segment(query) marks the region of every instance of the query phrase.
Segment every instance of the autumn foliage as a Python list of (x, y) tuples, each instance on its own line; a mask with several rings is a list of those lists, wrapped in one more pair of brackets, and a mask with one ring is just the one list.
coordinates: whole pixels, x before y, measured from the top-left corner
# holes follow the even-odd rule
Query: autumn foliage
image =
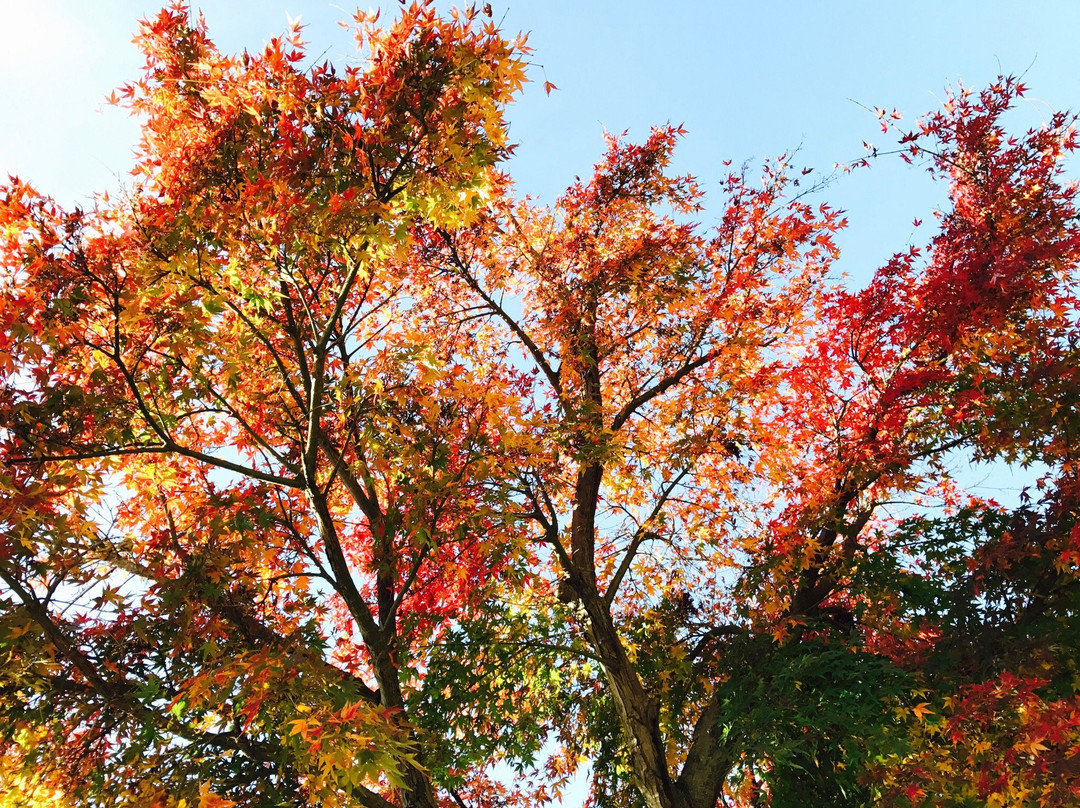
[[(1077, 144), (1072, 117), (1059, 112), (1028, 133), (1010, 134), (1005, 123), (1024, 86), (1007, 77), (981, 92), (960, 88), (913, 128), (880, 110), (900, 156), (949, 186), (929, 241), (900, 251), (861, 288), (837, 282), (835, 235), (847, 222), (785, 157), (729, 176), (708, 200), (694, 179), (669, 170), (681, 130), (661, 126), (639, 145), (613, 136), (594, 172), (548, 208), (516, 195), (503, 164), (512, 151), (503, 110), (525, 82), (526, 41), (506, 39), (483, 9), (440, 15), (419, 3), (391, 22), (356, 16), (360, 67), (312, 66), (296, 26), (255, 54), (222, 55), (186, 8), (177, 5), (142, 23), (143, 76), (112, 98), (144, 122), (129, 189), (88, 209), (66, 210), (19, 178), (0, 189), (0, 806), (355, 806), (391, 808), (530, 806), (557, 800), (580, 765), (591, 773), (591, 805), (703, 808), (725, 805), (1070, 806), (1080, 801), (1080, 324), (1076, 299), (1080, 220), (1063, 165)], [(967, 493), (953, 472), (959, 458), (1036, 466), (1031, 489), (1012, 509)]]

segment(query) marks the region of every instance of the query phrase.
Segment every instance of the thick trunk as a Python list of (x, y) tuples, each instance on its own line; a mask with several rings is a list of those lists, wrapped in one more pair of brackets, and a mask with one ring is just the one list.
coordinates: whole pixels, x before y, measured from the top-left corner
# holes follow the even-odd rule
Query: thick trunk
[(609, 616), (599, 597), (591, 597), (584, 604), (589, 617), (589, 637), (602, 662), (623, 730), (629, 745), (634, 782), (650, 808), (674, 808), (672, 782), (668, 771), (665, 749), (659, 725), (659, 700), (644, 688), (626, 653)]
[[(400, 716), (403, 726), (402, 731), (410, 733), (400, 681), (400, 672), (394, 657), (393, 638), (383, 635), (367, 643), (372, 659), (374, 672), (383, 706), (393, 709)], [(405, 785), (398, 795), (403, 808), (438, 808), (438, 802), (429, 776), (422, 766), (423, 755), (421, 750), (416, 751), (417, 764), (405, 763), (402, 775)]]
[(603, 475), (603, 467), (600, 463), (592, 462), (579, 470), (575, 488), (575, 506), (571, 521), (571, 540), (570, 545), (572, 561), (582, 580), (588, 588), (595, 592), (596, 588), (595, 557), (595, 522), (598, 498)]
[(720, 704), (715, 698), (708, 703), (697, 721), (689, 750), (680, 775), (675, 784), (675, 792), (679, 800), (674, 804), (680, 808), (714, 808), (720, 796), (724, 781), (735, 765), (736, 754), (730, 743), (725, 743), (718, 723)]
[[(390, 646), (382, 641), (367, 644), (372, 656), (374, 672), (383, 706), (393, 709), (401, 718), (404, 732), (409, 732), (400, 683), (398, 668), (394, 661)], [(403, 808), (438, 808), (438, 803), (430, 778), (422, 767), (422, 749), (416, 752), (417, 764), (405, 763), (402, 775), (405, 785), (399, 796)]]
[(426, 773), (411, 767), (404, 772), (404, 779), (407, 787), (402, 792), (403, 808), (438, 808), (438, 801), (435, 796), (433, 787)]
[[(575, 589), (587, 616), (587, 630), (590, 642), (601, 661), (629, 748), (634, 782), (649, 808), (714, 808), (725, 778), (733, 766), (732, 754), (723, 742), (718, 724), (719, 704), (709, 703), (698, 720), (685, 764), (677, 780), (673, 780), (668, 765), (665, 742), (660, 728), (660, 698), (644, 686), (628, 655), (604, 599), (598, 592), (591, 554), (582, 559), (582, 551), (590, 547), (595, 515), (595, 500), (578, 499), (571, 528)], [(602, 467), (585, 469), (578, 477), (578, 494), (598, 491)]]
[(671, 796), (672, 785), (667, 766), (664, 746), (659, 727), (659, 700), (645, 689), (625, 650), (612, 620), (607, 606), (597, 590), (594, 555), (594, 537), (597, 502), (603, 471), (602, 464), (594, 462), (579, 469), (575, 493), (575, 506), (571, 523), (571, 558), (574, 569), (573, 582), (576, 596), (586, 611), (589, 640), (602, 663), (630, 750), (634, 782), (645, 798), (649, 808), (674, 808)]

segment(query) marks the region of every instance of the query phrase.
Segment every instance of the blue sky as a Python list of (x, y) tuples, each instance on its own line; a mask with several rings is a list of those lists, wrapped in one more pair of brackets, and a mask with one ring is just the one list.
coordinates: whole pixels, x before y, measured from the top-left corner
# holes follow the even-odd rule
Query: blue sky
[[(604, 130), (642, 139), (653, 124), (682, 123), (689, 132), (678, 154), (678, 169), (698, 175), (707, 190), (716, 186), (726, 158), (737, 164), (800, 148), (798, 161), (828, 176), (834, 163), (862, 157), (864, 140), (888, 147), (868, 106), (896, 107), (910, 120), (938, 105), (946, 87), (960, 80), (977, 88), (1001, 73), (1024, 74), (1031, 93), (1015, 115), (1018, 127), (1037, 125), (1056, 108), (1080, 108), (1080, 1), (857, 2), (736, 2), (518, 0), (492, 3), (507, 32), (530, 31), (533, 82), (510, 112), (512, 138), (520, 144), (511, 168), (520, 190), (550, 202), (577, 175), (586, 175), (600, 152)], [(0, 55), (0, 172), (18, 174), (67, 204), (86, 200), (96, 191), (115, 186), (128, 169), (138, 128), (123, 112), (102, 103), (111, 90), (139, 73), (139, 56), (130, 43), (138, 17), (152, 13), (159, 4), (135, 0), (0, 0), (5, 39)], [(839, 267), (858, 280), (912, 239), (926, 240), (931, 233), (913, 230), (912, 219), (925, 219), (943, 194), (923, 173), (892, 160), (860, 173), (838, 176), (822, 197), (849, 212), (850, 228), (839, 240), (844, 255)], [(286, 26), (289, 14), (303, 18), (311, 53), (342, 63), (351, 58), (351, 35), (335, 24), (349, 16), (344, 0), (207, 0), (201, 3), (213, 37), (222, 50), (255, 49)], [(545, 78), (559, 86), (549, 97), (541, 89)], [(386, 2), (384, 12), (392, 14), (398, 3)]]

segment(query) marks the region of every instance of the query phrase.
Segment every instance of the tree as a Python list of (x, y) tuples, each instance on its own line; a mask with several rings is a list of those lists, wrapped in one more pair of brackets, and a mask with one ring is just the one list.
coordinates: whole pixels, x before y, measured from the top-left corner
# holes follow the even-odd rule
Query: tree
[[(3, 507), (0, 539), (1, 783), (24, 800), (89, 805), (231, 805), (492, 806), (550, 801), (582, 758), (591, 761), (595, 805), (703, 808), (724, 804), (1070, 805), (1080, 794), (1077, 472), (1078, 218), (1062, 161), (1077, 146), (1070, 116), (1057, 113), (1041, 128), (1010, 138), (1001, 119), (1025, 88), (1009, 78), (978, 94), (962, 89), (909, 133), (881, 111), (902, 155), (950, 183), (950, 202), (929, 245), (899, 253), (860, 291), (829, 280), (842, 213), (811, 201), (786, 157), (765, 166), (762, 184), (734, 171), (722, 187), (719, 225), (708, 233), (692, 219), (704, 206), (697, 183), (667, 170), (680, 130), (660, 127), (640, 146), (611, 137), (605, 158), (550, 209), (517, 198), (499, 163), (510, 151), (502, 111), (524, 80), (525, 41), (509, 42), (479, 10), (438, 17), (429, 5), (413, 5), (385, 30), (368, 14), (356, 18), (364, 68), (307, 68), (297, 28), (256, 54), (221, 55), (182, 5), (143, 24), (146, 73), (116, 98), (145, 120), (133, 187), (123, 198), (68, 212), (15, 178), (3, 190)], [(1038, 497), (1011, 511), (963, 493), (948, 467), (960, 450), (981, 458), (1046, 464)], [(492, 779), (491, 761), (535, 773), (512, 786)]]

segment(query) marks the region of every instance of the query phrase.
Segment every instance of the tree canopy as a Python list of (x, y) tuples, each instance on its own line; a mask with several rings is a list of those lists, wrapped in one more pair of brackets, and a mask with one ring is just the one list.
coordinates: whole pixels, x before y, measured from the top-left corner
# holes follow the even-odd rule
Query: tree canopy
[[(611, 136), (597, 168), (548, 208), (517, 193), (504, 169), (512, 148), (503, 111), (525, 81), (527, 42), (503, 35), (485, 8), (441, 14), (420, 2), (389, 23), (357, 14), (358, 67), (310, 66), (297, 26), (258, 52), (219, 53), (200, 19), (178, 4), (141, 24), (144, 75), (112, 97), (144, 122), (130, 188), (87, 209), (66, 210), (17, 177), (0, 188), (0, 805), (490, 808), (557, 801), (578, 766), (588, 765), (597, 808), (832, 805), (1070, 806), (1080, 800), (1080, 409), (1077, 186), (1063, 176), (1077, 142), (1072, 115), (1057, 112), (1032, 131), (1010, 133), (1007, 113), (1026, 88), (1010, 77), (978, 92), (961, 87), (913, 126), (879, 109), (896, 154), (949, 186), (926, 244), (901, 248), (861, 289), (837, 281), (833, 267), (844, 216), (790, 156), (730, 173), (708, 202), (696, 181), (669, 168), (682, 130), (658, 126), (642, 144)], [(957, 456), (1037, 466), (1037, 481), (1015, 508), (967, 492), (952, 471)]]

